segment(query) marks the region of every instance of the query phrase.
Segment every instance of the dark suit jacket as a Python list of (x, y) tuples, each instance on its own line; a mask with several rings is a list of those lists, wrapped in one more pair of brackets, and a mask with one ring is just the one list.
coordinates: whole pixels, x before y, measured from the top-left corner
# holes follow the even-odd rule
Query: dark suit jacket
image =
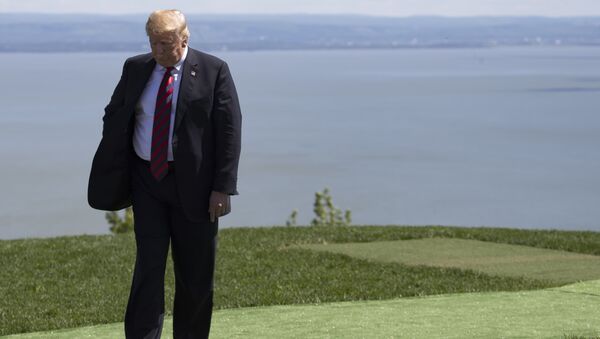
[[(237, 174), (241, 140), (241, 114), (235, 86), (226, 63), (215, 57), (190, 48), (182, 69), (182, 75), (177, 103), (172, 144), (176, 170), (175, 174), (178, 192), (186, 215), (190, 220), (200, 222), (208, 220), (208, 203), (211, 190), (237, 195)], [(150, 53), (126, 59), (121, 77), (105, 110), (102, 138), (93, 160), (88, 187), (88, 201), (91, 207), (102, 210), (119, 210), (131, 205), (131, 168), (134, 155), (132, 141), (135, 116), (134, 108), (156, 64)]]

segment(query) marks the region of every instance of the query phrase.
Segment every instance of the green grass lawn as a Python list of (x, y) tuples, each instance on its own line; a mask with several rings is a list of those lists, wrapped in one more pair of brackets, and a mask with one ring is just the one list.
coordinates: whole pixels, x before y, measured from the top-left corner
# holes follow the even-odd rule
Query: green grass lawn
[[(215, 288), (215, 309), (227, 309), (241, 307), (321, 303), (343, 301), (378, 300), (451, 293), (530, 290), (560, 286), (560, 282), (517, 277), (496, 276), (472, 270), (453, 268), (414, 266), (393, 262), (375, 262), (341, 254), (289, 248), (293, 245), (385, 241), (436, 238), (472, 239), (497, 243), (521, 245), (595, 255), (600, 254), (600, 233), (477, 228), (365, 226), (361, 227), (296, 227), (227, 229), (220, 231)], [(134, 241), (131, 236), (112, 236), (106, 235), (0, 241), (0, 331), (1, 335), (122, 322), (128, 294), (135, 255)], [(171, 305), (173, 293), (173, 276), (170, 262), (166, 280), (167, 305)]]
[[(215, 312), (213, 320), (212, 338), (560, 338), (568, 334), (572, 337), (587, 338), (600, 334), (600, 280), (537, 291), (515, 292), (493, 292), (456, 294), (376, 301), (343, 302), (315, 305), (258, 307), (222, 310)], [(13, 336), (6, 339), (59, 339), (82, 338), (110, 339), (122, 337), (123, 323), (108, 325)], [(167, 318), (163, 332), (163, 338), (172, 338), (172, 320)]]
[(523, 277), (544, 280), (549, 280), (566, 283), (589, 280), (600, 279), (600, 256), (581, 254), (563, 251), (536, 248), (527, 246), (492, 243), (474, 240), (432, 238), (426, 239), (356, 243), (326, 244), (308, 244), (297, 246), (301, 248), (343, 254), (358, 258), (381, 262), (395, 262), (410, 265), (420, 265), (469, 269), (479, 271), (493, 275)]

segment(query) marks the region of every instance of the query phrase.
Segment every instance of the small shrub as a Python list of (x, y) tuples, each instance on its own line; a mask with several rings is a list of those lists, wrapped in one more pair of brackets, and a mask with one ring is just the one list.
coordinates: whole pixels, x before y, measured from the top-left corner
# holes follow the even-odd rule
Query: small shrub
[[(311, 222), (311, 226), (351, 226), (351, 211), (346, 209), (342, 216), (342, 211), (334, 206), (328, 187), (321, 192), (315, 192), (315, 200), (313, 209), (315, 216)], [(294, 209), (291, 213), (286, 222), (286, 226), (297, 226), (297, 220), (298, 210)]]
[(315, 218), (311, 222), (311, 226), (349, 226), (351, 223), (351, 210), (346, 210), (342, 218), (342, 211), (334, 206), (328, 187), (321, 192), (316, 192), (314, 206), (313, 210), (315, 214)]
[(124, 210), (124, 216), (120, 217), (118, 213), (114, 211), (105, 213), (105, 217), (108, 223), (111, 225), (110, 228), (111, 233), (116, 234), (129, 233), (134, 230), (134, 226), (133, 211), (131, 207), (129, 207)]
[[(334, 206), (328, 187), (321, 192), (315, 192), (315, 200), (313, 209), (315, 216), (311, 222), (311, 226), (351, 226), (351, 210), (346, 210), (342, 215), (342, 211)], [(294, 209), (291, 213), (286, 222), (286, 226), (297, 226), (297, 220), (298, 210)]]
[(292, 227), (297, 225), (297, 218), (298, 210), (294, 209), (291, 213), (286, 222), (286, 226)]

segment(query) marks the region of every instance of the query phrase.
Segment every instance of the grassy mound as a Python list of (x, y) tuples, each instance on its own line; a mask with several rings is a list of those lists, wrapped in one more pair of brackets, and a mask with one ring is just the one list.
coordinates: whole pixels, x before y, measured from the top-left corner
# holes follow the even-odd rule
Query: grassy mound
[[(481, 272), (451, 268), (413, 266), (397, 263), (372, 262), (335, 253), (317, 252), (304, 249), (290, 249), (291, 245), (402, 240), (433, 238), (451, 238), (474, 239), (491, 242), (523, 245), (597, 255), (600, 251), (600, 233), (521, 230), (482, 228), (364, 226), (366, 227), (297, 227), (225, 229), (220, 232), (215, 287), (215, 305), (217, 309), (242, 307), (363, 300), (377, 300), (413, 296), (469, 292), (530, 290), (558, 286), (557, 282), (524, 278), (493, 276)], [(32, 239), (0, 241), (0, 296), (0, 335), (112, 323), (122, 321), (135, 257), (135, 242), (132, 236), (80, 236), (46, 239)], [(173, 273), (169, 262), (166, 280), (167, 305), (171, 305), (173, 292)]]

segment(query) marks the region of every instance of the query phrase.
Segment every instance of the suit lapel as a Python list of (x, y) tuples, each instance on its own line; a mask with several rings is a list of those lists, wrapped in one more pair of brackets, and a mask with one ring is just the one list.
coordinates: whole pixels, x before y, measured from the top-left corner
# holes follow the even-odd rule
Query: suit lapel
[(183, 65), (181, 75), (181, 82), (178, 95), (175, 119), (174, 131), (176, 131), (181, 124), (188, 109), (189, 103), (197, 83), (199, 75), (198, 66), (198, 61), (195, 54), (191, 48), (188, 49), (188, 53)]

